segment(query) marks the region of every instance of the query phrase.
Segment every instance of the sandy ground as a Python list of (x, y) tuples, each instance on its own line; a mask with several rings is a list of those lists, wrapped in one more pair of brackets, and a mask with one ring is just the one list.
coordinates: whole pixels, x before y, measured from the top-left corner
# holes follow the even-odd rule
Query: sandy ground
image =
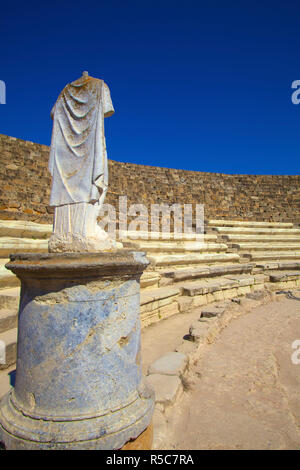
[(171, 449), (300, 449), (300, 365), (293, 364), (291, 357), (294, 351), (292, 344), (296, 339), (300, 340), (300, 301), (284, 299), (279, 302), (273, 302), (256, 308), (249, 313), (235, 319), (223, 330), (214, 344), (206, 346), (200, 358), (192, 365), (188, 376), (191, 386), (167, 413), (168, 424), (164, 448)]

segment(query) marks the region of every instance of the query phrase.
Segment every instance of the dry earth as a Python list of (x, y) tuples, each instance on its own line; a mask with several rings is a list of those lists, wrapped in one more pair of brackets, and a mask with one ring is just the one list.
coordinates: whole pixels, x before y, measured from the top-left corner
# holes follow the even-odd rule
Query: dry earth
[(233, 320), (220, 334), (214, 344), (206, 345), (191, 366), (187, 377), (191, 385), (191, 389), (183, 394), (171, 408), (165, 412), (167, 423), (163, 448), (172, 449), (300, 449), (300, 365), (294, 365), (290, 357), (294, 351), (292, 344), (296, 339), (300, 340), (300, 301), (284, 299), (277, 302), (272, 302), (258, 307), (248, 313)]

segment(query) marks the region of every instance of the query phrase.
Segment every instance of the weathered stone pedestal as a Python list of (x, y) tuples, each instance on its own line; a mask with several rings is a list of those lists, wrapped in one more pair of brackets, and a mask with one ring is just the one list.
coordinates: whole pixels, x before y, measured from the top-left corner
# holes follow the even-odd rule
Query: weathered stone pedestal
[(14, 254), (7, 266), (20, 278), (22, 284), (19, 314), (19, 331), (16, 379), (15, 388), (5, 396), (0, 405), (0, 439), (7, 449), (120, 449), (147, 429), (151, 422), (154, 404), (152, 392), (143, 386), (140, 351), (140, 321), (139, 317), (140, 293), (139, 278), (148, 263), (143, 253), (123, 250), (107, 253), (65, 254)]

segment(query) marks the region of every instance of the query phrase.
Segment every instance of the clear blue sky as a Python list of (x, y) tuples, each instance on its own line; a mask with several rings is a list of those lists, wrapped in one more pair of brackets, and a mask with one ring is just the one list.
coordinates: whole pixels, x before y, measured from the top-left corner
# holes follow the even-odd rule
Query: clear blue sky
[(0, 133), (49, 145), (51, 137), (52, 125), (50, 110), (62, 88), (69, 82), (79, 77), (83, 70), (88, 70), (91, 76), (104, 79), (109, 86), (116, 112), (114, 116), (105, 120), (108, 157), (113, 160), (165, 167), (214, 172), (265, 174), (300, 174), (300, 105), (296, 106), (291, 103), (291, 82), (300, 78), (300, 4), (295, 1), (253, 1), (145, 0), (52, 1), (1, 2), (0, 34), (1, 46), (0, 79), (7, 83), (7, 105), (0, 105)]

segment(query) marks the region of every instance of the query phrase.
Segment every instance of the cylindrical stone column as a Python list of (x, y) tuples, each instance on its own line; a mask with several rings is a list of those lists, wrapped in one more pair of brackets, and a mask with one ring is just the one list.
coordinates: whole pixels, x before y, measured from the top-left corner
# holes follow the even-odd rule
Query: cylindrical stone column
[(21, 254), (11, 256), (7, 268), (13, 271), (21, 281), (21, 288), (16, 379), (15, 386), (4, 398), (0, 406), (0, 439), (7, 449), (119, 449), (127, 442), (138, 437), (150, 424), (153, 412), (154, 402), (152, 392), (143, 385), (141, 369), (140, 340), (140, 277), (148, 262), (143, 253), (125, 250), (103, 253)]

